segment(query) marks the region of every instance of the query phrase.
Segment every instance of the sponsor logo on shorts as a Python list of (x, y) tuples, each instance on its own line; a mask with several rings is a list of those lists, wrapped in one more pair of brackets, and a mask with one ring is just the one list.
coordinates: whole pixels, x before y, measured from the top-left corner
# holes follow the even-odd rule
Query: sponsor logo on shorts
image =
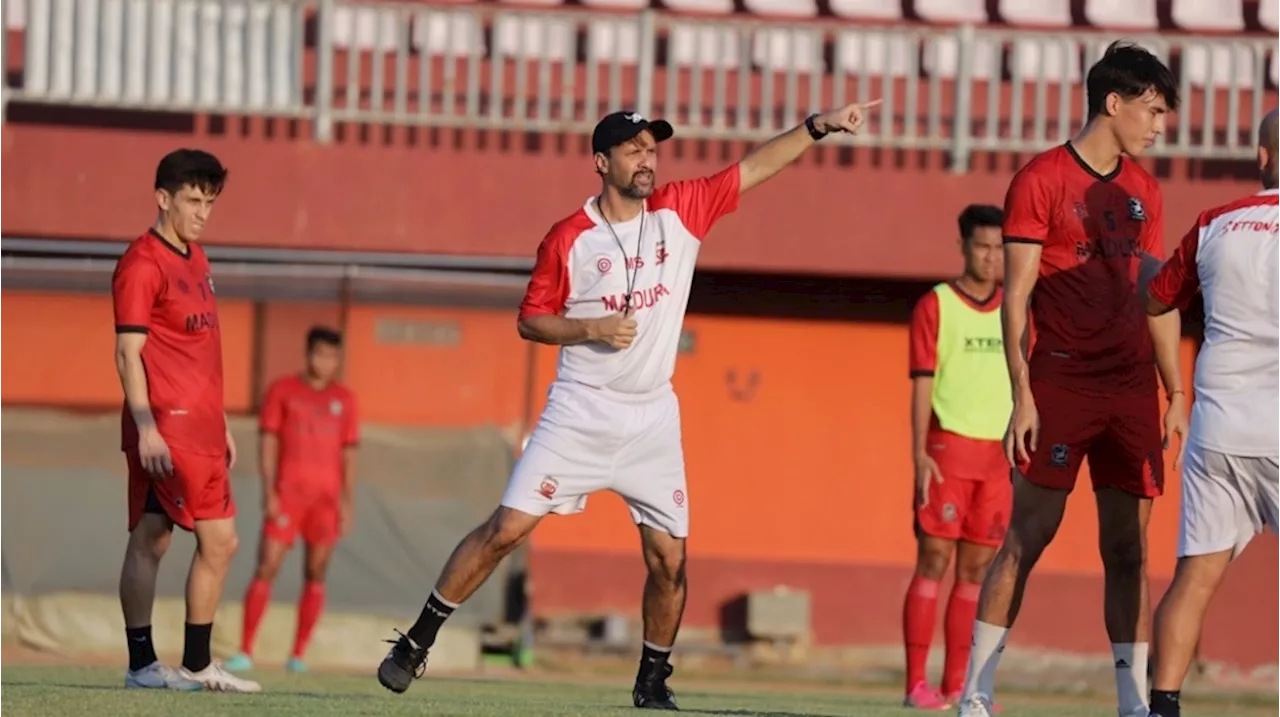
[(1053, 467), (1064, 468), (1068, 467), (1069, 463), (1069, 447), (1065, 444), (1055, 444), (1051, 447), (1049, 465)]
[(677, 488), (672, 494), (672, 498), (675, 505), (681, 507), (684, 505), (686, 497), (684, 491)]
[(546, 476), (541, 481), (536, 491), (540, 495), (544, 498), (549, 500), (553, 498), (558, 489), (558, 481), (554, 478), (550, 476)]
[(954, 504), (948, 502), (943, 505), (942, 512), (942, 518), (944, 522), (954, 522), (957, 518), (957, 510)]

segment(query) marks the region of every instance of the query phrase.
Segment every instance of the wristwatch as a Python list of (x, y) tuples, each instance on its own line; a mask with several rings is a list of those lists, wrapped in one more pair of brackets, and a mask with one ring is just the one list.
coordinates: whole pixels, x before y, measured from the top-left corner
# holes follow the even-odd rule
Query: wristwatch
[(804, 123), (807, 130), (812, 138), (816, 141), (823, 139), (827, 134), (827, 132), (818, 130), (814, 121), (818, 114), (812, 114), (807, 117)]

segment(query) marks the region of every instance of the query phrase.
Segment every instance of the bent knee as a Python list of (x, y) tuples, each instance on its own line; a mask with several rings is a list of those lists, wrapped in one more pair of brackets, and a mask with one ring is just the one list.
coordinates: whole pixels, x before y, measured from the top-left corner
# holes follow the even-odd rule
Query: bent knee
[(528, 536), (536, 525), (537, 521), (533, 516), (516, 511), (503, 509), (496, 512), (485, 525), (484, 530), (485, 545), (493, 552), (501, 554), (509, 553), (521, 544)]
[(239, 537), (233, 528), (229, 530), (210, 531), (204, 534), (198, 535), (197, 549), (203, 559), (216, 564), (223, 565), (229, 565), (239, 548)]
[(686, 579), (686, 558), (683, 543), (661, 550), (654, 550), (646, 551), (646, 563), (650, 575), (660, 583), (676, 586), (683, 584)]

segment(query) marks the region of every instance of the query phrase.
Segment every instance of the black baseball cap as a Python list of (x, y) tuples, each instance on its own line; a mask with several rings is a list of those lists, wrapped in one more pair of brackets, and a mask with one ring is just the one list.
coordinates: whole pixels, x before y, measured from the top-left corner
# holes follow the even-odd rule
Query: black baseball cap
[(646, 129), (650, 131), (656, 142), (662, 142), (674, 136), (674, 129), (669, 122), (660, 119), (649, 121), (637, 112), (625, 110), (606, 115), (595, 127), (592, 137), (592, 153), (607, 153), (614, 147), (632, 139)]

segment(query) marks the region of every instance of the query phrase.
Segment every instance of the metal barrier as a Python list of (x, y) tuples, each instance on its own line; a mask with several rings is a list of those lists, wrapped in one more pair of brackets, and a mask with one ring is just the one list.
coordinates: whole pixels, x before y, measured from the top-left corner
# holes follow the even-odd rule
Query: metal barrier
[[(284, 115), (314, 119), (316, 139), (330, 142), (336, 128), (348, 123), (586, 133), (602, 113), (625, 106), (673, 120), (683, 137), (760, 140), (800, 121), (809, 111), (855, 99), (883, 98), (863, 137), (837, 140), (878, 147), (949, 150), (956, 171), (965, 171), (972, 151), (1035, 151), (1068, 138), (1084, 120), (1083, 73), (1113, 37), (1083, 32), (1034, 32), (971, 27), (859, 27), (837, 24), (784, 24), (747, 19), (699, 20), (647, 11), (630, 15), (573, 11), (527, 12), (485, 5), (463, 7), (333, 0), (26, 0), (22, 85), (5, 90), (10, 100), (109, 107)], [(1179, 74), (1184, 107), (1151, 154), (1240, 160), (1252, 156), (1251, 139), (1276, 71), (1276, 43), (1264, 37), (1151, 36), (1132, 38), (1166, 58)]]

